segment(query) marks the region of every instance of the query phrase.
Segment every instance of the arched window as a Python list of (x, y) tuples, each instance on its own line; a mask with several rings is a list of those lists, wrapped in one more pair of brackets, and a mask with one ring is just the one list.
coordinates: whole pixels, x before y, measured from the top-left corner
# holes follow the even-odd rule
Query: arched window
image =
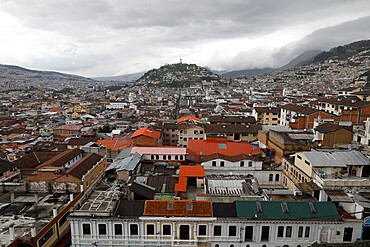
[(269, 181), (273, 181), (273, 174), (270, 174), (269, 177)]
[(219, 247), (219, 244), (216, 244), (215, 247)]
[(276, 174), (275, 177), (275, 181), (279, 181), (279, 174)]
[(171, 155), (168, 155), (168, 160), (171, 160)]
[(159, 155), (156, 155), (156, 160), (159, 160)]
[(232, 245), (231, 243), (230, 247), (234, 247), (233, 243)]
[(183, 160), (183, 155), (180, 155), (180, 160)]
[(166, 155), (163, 155), (163, 160), (166, 160)]
[(175, 160), (178, 160), (178, 155), (175, 155)]
[(151, 155), (151, 159), (154, 160), (154, 155)]

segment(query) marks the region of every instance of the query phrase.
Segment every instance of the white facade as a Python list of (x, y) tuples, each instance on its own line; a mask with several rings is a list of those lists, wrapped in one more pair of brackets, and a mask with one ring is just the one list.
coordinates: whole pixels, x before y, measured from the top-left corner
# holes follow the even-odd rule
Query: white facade
[(221, 159), (215, 159), (201, 163), (202, 166), (204, 166), (206, 176), (209, 175), (222, 175), (227, 176), (234, 175), (245, 176), (250, 175), (256, 178), (261, 186), (270, 185), (276, 186), (280, 186), (281, 170), (262, 170), (262, 161), (243, 160), (235, 162), (233, 162)]
[[(313, 221), (305, 220), (267, 220), (232, 218), (197, 217), (154, 217), (143, 216), (139, 218), (113, 218), (107, 217), (106, 219), (82, 218), (74, 218), (70, 219), (71, 225), (72, 247), (105, 246), (174, 246), (178, 245), (185, 246), (198, 246), (198, 244), (203, 244), (208, 243), (215, 247), (245, 246), (254, 247), (259, 247), (264, 246), (268, 247), (285, 246), (303, 247), (310, 246), (313, 242), (326, 243), (340, 243), (354, 241), (360, 237), (361, 233), (362, 221), (354, 220), (350, 221), (318, 220)], [(182, 239), (180, 233), (180, 227), (185, 225), (189, 226), (189, 239)], [(151, 225), (153, 230), (150, 234), (146, 234), (148, 230), (147, 225)], [(164, 233), (163, 225), (167, 225), (169, 232)], [(350, 241), (344, 241), (345, 231), (347, 237)], [(200, 225), (204, 226), (204, 231), (200, 232)], [(118, 234), (116, 234), (117, 228), (119, 228)], [(351, 232), (350, 236), (347, 232)]]

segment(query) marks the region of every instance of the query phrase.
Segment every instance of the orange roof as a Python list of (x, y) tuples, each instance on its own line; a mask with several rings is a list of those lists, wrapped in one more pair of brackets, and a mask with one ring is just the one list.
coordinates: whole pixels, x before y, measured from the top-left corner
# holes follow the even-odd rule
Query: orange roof
[(175, 191), (186, 192), (187, 190), (187, 177), (179, 177), (179, 180), (177, 184), (175, 184)]
[(205, 177), (204, 167), (202, 166), (184, 165), (180, 165), (180, 171), (179, 176), (182, 177)]
[(187, 178), (190, 177), (205, 177), (204, 167), (202, 166), (182, 165), (180, 165), (179, 180), (180, 181), (176, 184), (175, 185), (175, 191), (186, 192), (187, 190)]
[(132, 136), (130, 137), (132, 138), (139, 137), (137, 136), (144, 135), (158, 140), (160, 137), (160, 132), (154, 130), (149, 128), (150, 127), (147, 127), (143, 128), (136, 130)]
[(233, 156), (241, 154), (255, 154), (260, 152), (260, 149), (254, 149), (252, 144), (248, 143), (229, 142), (225, 141), (205, 140), (199, 140), (189, 139), (188, 143), (189, 143), (188, 151), (197, 155), (210, 155), (216, 153), (222, 154), (224, 155)]
[(96, 143), (96, 144), (105, 146), (108, 149), (115, 150), (119, 150), (127, 148), (131, 146), (132, 142), (132, 140), (98, 140)]
[[(212, 217), (212, 201), (196, 201), (178, 200), (174, 201), (158, 200), (148, 200), (145, 202), (144, 215), (149, 216), (185, 216)], [(169, 204), (173, 204), (170, 207)]]
[(186, 121), (191, 121), (191, 120), (201, 123), (201, 120), (200, 119), (189, 115), (189, 116), (184, 117), (177, 119), (177, 123), (180, 123)]

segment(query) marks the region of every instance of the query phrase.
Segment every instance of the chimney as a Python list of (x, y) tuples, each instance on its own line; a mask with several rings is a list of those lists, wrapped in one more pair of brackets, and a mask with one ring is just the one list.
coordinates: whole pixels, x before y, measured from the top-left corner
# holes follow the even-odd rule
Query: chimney
[(15, 233), (14, 224), (11, 224), (9, 227), (10, 236), (10, 240), (13, 241), (15, 238)]
[(37, 193), (34, 194), (35, 203), (38, 203), (39, 202), (39, 198)]
[(15, 193), (16, 192), (12, 191), (10, 193), (10, 202), (13, 203), (15, 199)]
[(36, 235), (36, 227), (34, 224), (31, 228), (31, 237), (35, 237)]
[(58, 214), (57, 209), (58, 208), (53, 208), (53, 218), (57, 217)]

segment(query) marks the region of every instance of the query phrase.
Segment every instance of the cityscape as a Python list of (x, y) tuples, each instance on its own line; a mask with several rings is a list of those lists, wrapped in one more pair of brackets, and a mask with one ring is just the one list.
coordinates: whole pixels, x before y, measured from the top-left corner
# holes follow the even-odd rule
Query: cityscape
[[(28, 38), (29, 30), (40, 30), (31, 35), (43, 35), (55, 27), (55, 35), (46, 43), (67, 34), (76, 44), (64, 44), (61, 55), (49, 44), (42, 48), (50, 52), (45, 58), (43, 51), (35, 57), (28, 49), (10, 56), (6, 49), (13, 49), (9, 43), (0, 41), (0, 55), (0, 149), (0, 245), (12, 247), (165, 246), (240, 247), (343, 247), (370, 246), (370, 29), (360, 29), (370, 25), (368, 1), (354, 1), (353, 5), (324, 2), (321, 10), (311, 3), (283, 3), (280, 7), (262, 0), (274, 10), (291, 13), (287, 18), (274, 14), (277, 24), (269, 20), (273, 33), (266, 27), (257, 30), (266, 17), (259, 8), (244, 12), (254, 4), (236, 1), (232, 3), (194, 3), (194, 9), (185, 4), (158, 1), (158, 5), (140, 1), (136, 4), (90, 3), (83, 8), (76, 5), (77, 14), (64, 3), (38, 3), (30, 13), (28, 3), (10, 3), (0, 4), (5, 24), (0, 28), (10, 39), (16, 34), (6, 28), (13, 27)], [(322, 16), (323, 9), (332, 8), (339, 12), (321, 20), (321, 29), (311, 29), (318, 23), (298, 14), (303, 7), (311, 15)], [(199, 33), (198, 45), (216, 42), (218, 49), (211, 51), (209, 46), (201, 46), (205, 53), (198, 57), (198, 49), (186, 35)], [(261, 42), (285, 27), (292, 35), (273, 36), (278, 47), (271, 47)], [(43, 42), (30, 39), (31, 50), (39, 51)], [(229, 26), (229, 22), (250, 32), (244, 36)], [(252, 50), (243, 50), (236, 41), (242, 37)], [(78, 51), (84, 43), (93, 57), (81, 55)], [(9, 18), (24, 13), (25, 23)], [(299, 44), (294, 35), (307, 30)], [(158, 16), (143, 18), (150, 10)], [(232, 58), (233, 49), (243, 51)], [(105, 37), (94, 34), (106, 29)], [(121, 54), (115, 47), (126, 46)], [(282, 44), (283, 36), (292, 39)], [(157, 38), (157, 31), (167, 38)], [(194, 21), (189, 23), (186, 12)], [(148, 38), (142, 33), (153, 33)], [(260, 44), (253, 46), (254, 38)], [(226, 54), (215, 56), (221, 50)], [(84, 29), (76, 24), (85, 23)], [(69, 64), (71, 57), (77, 62)], [(217, 12), (221, 18), (212, 17)], [(227, 47), (220, 44), (229, 41)]]

